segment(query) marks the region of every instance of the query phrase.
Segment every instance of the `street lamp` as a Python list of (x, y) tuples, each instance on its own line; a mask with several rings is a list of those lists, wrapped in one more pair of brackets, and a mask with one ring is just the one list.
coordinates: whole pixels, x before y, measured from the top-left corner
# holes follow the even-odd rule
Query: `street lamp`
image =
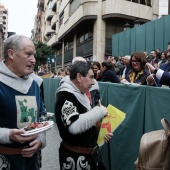
[(134, 27), (139, 26), (141, 24), (140, 19), (139, 21), (138, 19), (134, 21)]
[(131, 26), (127, 21), (126, 24), (122, 27), (124, 27), (124, 30), (130, 29), (131, 27)]

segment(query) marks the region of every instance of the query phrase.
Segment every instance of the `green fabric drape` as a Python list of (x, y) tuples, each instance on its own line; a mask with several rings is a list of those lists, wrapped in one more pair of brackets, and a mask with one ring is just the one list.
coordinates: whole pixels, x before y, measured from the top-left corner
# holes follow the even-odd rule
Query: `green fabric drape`
[(151, 21), (139, 26), (129, 29), (113, 35), (112, 38), (112, 55), (119, 56), (130, 55), (136, 51), (148, 51), (148, 56), (150, 52), (151, 51), (160, 47), (161, 51), (166, 50), (168, 42), (170, 42), (170, 21), (170, 15), (168, 15), (155, 20)]
[[(138, 156), (138, 152), (140, 139), (143, 133), (144, 116), (145, 102), (145, 88), (142, 86), (137, 86), (118, 84), (109, 83), (108, 91), (108, 95), (104, 97), (103, 95), (102, 98), (107, 98), (108, 102), (108, 104), (111, 104), (120, 110), (126, 113), (126, 118), (124, 121), (114, 133), (112, 138), (108, 145), (110, 158), (105, 160), (105, 152), (103, 152), (102, 157), (103, 155), (103, 160), (108, 170), (116, 170), (120, 169), (125, 170), (132, 170), (134, 162)], [(109, 164), (108, 165), (108, 160), (110, 160)], [(107, 166), (110, 165), (110, 167)]]
[(52, 78), (45, 78), (43, 79), (44, 93), (44, 98), (46, 107), (48, 112), (50, 112), (54, 113), (55, 109), (56, 92), (57, 88), (58, 90), (60, 79)]
[(146, 25), (144, 24), (139, 27), (138, 28), (137, 30), (136, 28), (136, 51), (143, 51), (144, 52), (146, 48), (145, 46), (146, 44), (146, 35), (145, 37), (146, 32), (145, 34), (146, 28), (145, 29)]
[(165, 49), (166, 50), (168, 42), (170, 42), (170, 30), (169, 32), (170, 28), (170, 22), (169, 24), (170, 15), (166, 16), (168, 17), (163, 17), (164, 21), (164, 28), (163, 26), (164, 30), (164, 43), (163, 41), (164, 46), (162, 50)]
[(145, 105), (146, 103), (145, 110), (145, 118), (144, 122), (145, 122), (144, 132), (148, 132), (150, 131), (162, 129), (162, 126), (160, 120), (163, 118), (168, 118), (166, 119), (170, 120), (170, 107), (169, 103), (170, 99), (170, 90), (169, 88), (149, 87), (151, 88), (146, 88), (146, 94)]

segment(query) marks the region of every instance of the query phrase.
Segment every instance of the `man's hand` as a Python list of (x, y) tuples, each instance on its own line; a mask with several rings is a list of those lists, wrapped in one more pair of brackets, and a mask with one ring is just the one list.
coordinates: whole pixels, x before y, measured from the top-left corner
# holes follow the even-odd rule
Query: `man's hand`
[(100, 75), (101, 73), (101, 71), (99, 69), (97, 72), (97, 75)]
[(28, 141), (35, 140), (37, 137), (37, 135), (25, 136), (21, 136), (21, 133), (22, 135), (25, 131), (22, 129), (11, 129), (9, 136), (9, 138), (12, 142), (13, 141), (23, 144), (21, 143), (24, 143)]
[(155, 83), (152, 73), (151, 75), (149, 75), (146, 79), (147, 83), (150, 85), (156, 84)]
[(152, 74), (154, 72), (156, 68), (151, 64), (150, 63), (146, 63), (146, 65), (151, 72)]
[(111, 133), (109, 133), (104, 136), (104, 140), (107, 144), (113, 136), (113, 134)]
[(23, 149), (21, 153), (22, 156), (25, 157), (32, 157), (34, 154), (35, 153), (41, 148), (42, 144), (40, 140), (38, 139), (33, 140), (35, 141), (30, 142), (28, 147)]
[(123, 79), (122, 78), (121, 83), (125, 84), (129, 82), (125, 79)]
[(107, 108), (102, 105), (100, 107), (103, 111), (106, 117), (108, 114)]

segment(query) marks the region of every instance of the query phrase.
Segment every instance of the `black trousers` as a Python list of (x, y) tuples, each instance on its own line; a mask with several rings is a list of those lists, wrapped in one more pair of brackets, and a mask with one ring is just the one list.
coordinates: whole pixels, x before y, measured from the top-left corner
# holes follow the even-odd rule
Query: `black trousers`
[(60, 166), (60, 170), (98, 170), (98, 154), (97, 152), (92, 155), (86, 154), (81, 154), (73, 152), (67, 149), (61, 144), (59, 150), (59, 158)]

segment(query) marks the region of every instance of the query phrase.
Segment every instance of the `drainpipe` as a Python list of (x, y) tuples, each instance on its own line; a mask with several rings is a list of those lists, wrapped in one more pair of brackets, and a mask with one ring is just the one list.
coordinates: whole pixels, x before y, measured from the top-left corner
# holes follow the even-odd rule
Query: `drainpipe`
[(170, 13), (170, 0), (168, 0), (168, 16)]

